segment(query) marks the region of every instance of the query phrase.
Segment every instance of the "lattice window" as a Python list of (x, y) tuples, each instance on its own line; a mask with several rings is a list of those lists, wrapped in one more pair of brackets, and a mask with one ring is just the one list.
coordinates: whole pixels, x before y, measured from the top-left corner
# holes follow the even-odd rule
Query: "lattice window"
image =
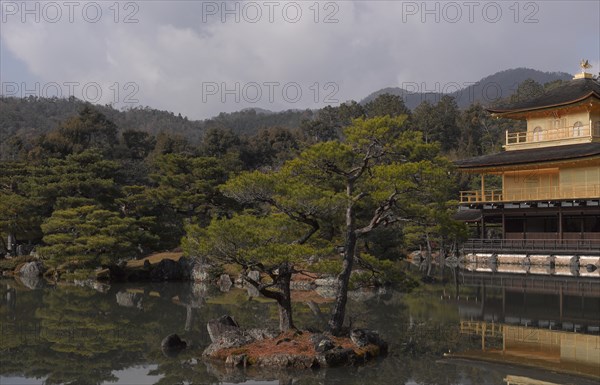
[(543, 131), (541, 127), (539, 126), (538, 126), (534, 128), (533, 133), (533, 140), (534, 142), (538, 142), (543, 140)]
[(578, 121), (573, 125), (572, 130), (572, 136), (575, 137), (579, 137), (583, 135), (583, 124), (579, 121)]

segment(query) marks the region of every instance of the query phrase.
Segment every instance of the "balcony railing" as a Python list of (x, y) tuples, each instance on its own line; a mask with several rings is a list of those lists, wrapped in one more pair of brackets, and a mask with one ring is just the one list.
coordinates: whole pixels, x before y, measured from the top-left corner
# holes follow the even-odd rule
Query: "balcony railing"
[(485, 191), (477, 190), (472, 190), (468, 191), (460, 191), (460, 203), (471, 203), (494, 202), (503, 202), (503, 195), (502, 190), (483, 190)]
[(596, 137), (600, 138), (600, 127), (597, 126), (592, 128), (588, 123), (587, 125), (561, 127), (559, 128), (537, 130), (521, 132), (516, 132), (510, 133), (506, 130), (506, 145), (508, 146), (529, 143), (547, 142), (552, 141), (568, 139), (572, 139), (590, 137)]
[(577, 240), (539, 239), (518, 240), (514, 239), (511, 240), (507, 239), (470, 239), (463, 244), (463, 252), (468, 253), (544, 253), (546, 252), (556, 254), (579, 254), (583, 253), (591, 255), (600, 255), (600, 240), (590, 239)]
[(485, 203), (546, 200), (577, 199), (598, 199), (600, 196), (600, 184), (574, 184), (569, 185), (542, 187), (531, 187), (518, 189), (496, 190), (473, 190), (460, 192), (460, 203)]

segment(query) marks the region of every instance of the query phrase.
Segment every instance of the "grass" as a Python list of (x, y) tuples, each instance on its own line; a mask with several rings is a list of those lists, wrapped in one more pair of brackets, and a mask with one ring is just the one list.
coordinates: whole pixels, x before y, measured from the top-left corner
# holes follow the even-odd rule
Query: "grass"
[[(246, 290), (237, 288), (231, 288), (231, 291), (227, 292), (215, 297), (211, 297), (207, 299), (207, 303), (211, 304), (226, 305), (238, 305), (242, 302), (247, 302), (249, 299)], [(261, 297), (252, 297), (252, 301), (263, 303), (274, 303), (275, 300), (260, 296)]]
[(164, 252), (160, 253), (156, 253), (142, 259), (136, 260), (132, 260), (127, 262), (127, 268), (140, 268), (144, 266), (145, 261), (147, 261), (152, 265), (158, 264), (165, 259), (169, 259), (177, 262), (183, 256), (183, 252)]
[(79, 268), (81, 269), (77, 269), (72, 272), (67, 271), (62, 273), (61, 275), (61, 279), (64, 280), (68, 281), (81, 280), (94, 279), (94, 270), (90, 268)]
[(311, 301), (318, 304), (329, 303), (334, 302), (334, 298), (325, 298), (321, 296), (314, 290), (307, 291), (291, 290), (291, 297), (293, 302), (302, 302), (302, 303)]

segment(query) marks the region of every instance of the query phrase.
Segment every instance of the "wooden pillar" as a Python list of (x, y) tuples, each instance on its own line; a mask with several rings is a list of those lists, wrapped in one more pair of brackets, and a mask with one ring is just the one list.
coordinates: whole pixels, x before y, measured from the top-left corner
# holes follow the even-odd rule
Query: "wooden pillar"
[(505, 214), (504, 209), (502, 209), (502, 239), (506, 239), (506, 231)]
[(482, 325), (482, 331), (481, 337), (482, 335), (482, 342), (481, 340), (482, 346), (482, 351), (485, 351), (485, 338), (487, 326), (488, 325), (484, 322)]
[(506, 289), (503, 285), (502, 290), (502, 319), (503, 323), (505, 321), (506, 307)]
[(481, 223), (481, 229), (480, 236), (483, 241), (485, 238), (485, 222), (484, 217), (482, 212)]
[(562, 204), (559, 203), (558, 223), (558, 227), (559, 235), (558, 239), (562, 241), (563, 239), (563, 223), (562, 208)]
[(563, 287), (561, 283), (559, 294), (559, 320), (562, 321), (563, 315)]
[(482, 201), (485, 201), (485, 174), (481, 174), (481, 191)]
[[(523, 314), (524, 314), (526, 309), (528, 308), (527, 303), (527, 292), (524, 287), (523, 290)], [(527, 324), (526, 326), (528, 326)]]
[(482, 280), (481, 283), (481, 311), (483, 315), (485, 305), (486, 297), (486, 287), (484, 282)]
[(483, 239), (486, 239), (486, 228), (485, 219), (482, 213), (482, 225), (483, 223), (482, 229)]

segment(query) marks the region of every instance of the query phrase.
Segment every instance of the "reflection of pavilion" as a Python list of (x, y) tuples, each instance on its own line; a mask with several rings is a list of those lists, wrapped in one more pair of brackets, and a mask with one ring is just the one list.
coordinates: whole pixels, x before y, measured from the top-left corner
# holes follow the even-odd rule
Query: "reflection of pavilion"
[[(600, 379), (600, 336), (580, 334), (579, 333), (512, 325), (489, 323), (482, 321), (461, 321), (461, 333), (481, 337), (481, 351), (471, 352), (478, 359), (507, 362), (513, 364), (522, 364), (545, 368), (563, 372), (581, 374), (594, 377)], [(501, 340), (501, 348), (496, 346)], [(464, 355), (469, 356), (470, 351)]]
[(461, 287), (476, 289), (476, 295), (468, 297), (461, 295), (457, 299), (460, 316), (464, 319), (545, 328), (596, 334), (600, 333), (600, 283), (597, 279), (548, 276), (478, 273), (463, 271), (459, 276)]
[(546, 368), (561, 372), (581, 374), (600, 380), (600, 281), (592, 278), (582, 278), (504, 274), (484, 274), (465, 271), (459, 274), (461, 291), (455, 300), (459, 308), (461, 334), (481, 340), (481, 350), (466, 352), (461, 355), (469, 358)]
[(532, 379), (528, 377), (508, 375), (504, 380), (505, 381), (507, 385), (559, 385), (554, 383)]

